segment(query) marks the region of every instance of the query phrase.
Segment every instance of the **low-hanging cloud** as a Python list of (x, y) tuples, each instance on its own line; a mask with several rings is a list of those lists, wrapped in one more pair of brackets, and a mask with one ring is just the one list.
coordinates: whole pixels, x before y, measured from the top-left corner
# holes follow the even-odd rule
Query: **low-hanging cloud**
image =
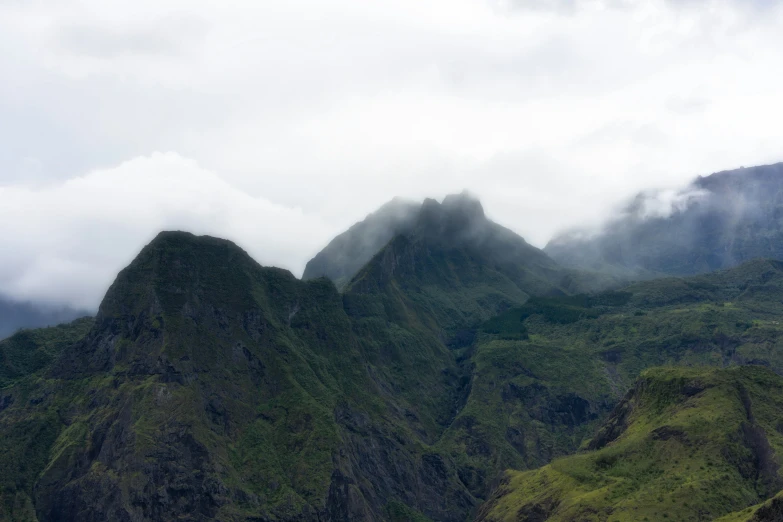
[(183, 229), (199, 234), (216, 235), (234, 240), (262, 263), (290, 267), (301, 271), (304, 260), (320, 246), (323, 239), (335, 231), (316, 218), (296, 209), (273, 204), (266, 200), (249, 196), (228, 184), (217, 175), (202, 168), (196, 162), (172, 153), (158, 153), (136, 158), (113, 168), (95, 171), (67, 181), (35, 188), (15, 186), (0, 188), (0, 235), (3, 239), (3, 254), (0, 258), (0, 288), (11, 297), (94, 308), (118, 271), (160, 230)]
[(685, 189), (662, 189), (646, 191), (637, 196), (633, 203), (626, 209), (626, 213), (637, 219), (642, 220), (660, 218), (667, 218), (676, 213), (685, 211), (692, 205), (709, 197), (709, 192), (703, 189), (691, 188)]

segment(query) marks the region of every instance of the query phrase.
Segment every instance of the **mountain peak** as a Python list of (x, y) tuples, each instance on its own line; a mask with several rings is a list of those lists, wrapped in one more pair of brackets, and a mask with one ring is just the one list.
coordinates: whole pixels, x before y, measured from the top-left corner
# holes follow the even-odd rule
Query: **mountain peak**
[(465, 189), (464, 191), (458, 194), (451, 194), (446, 196), (442, 203), (443, 208), (451, 212), (457, 212), (477, 218), (481, 218), (485, 217), (484, 210), (479, 198)]
[(245, 251), (231, 241), (210, 236), (197, 236), (191, 233), (182, 231), (165, 231), (159, 233), (150, 243), (146, 245), (128, 267), (121, 271), (100, 306), (99, 317), (106, 314), (115, 315), (114, 305), (121, 302), (125, 307), (130, 301), (128, 295), (137, 295), (141, 301), (147, 302), (151, 296), (183, 294), (195, 286), (209, 286), (209, 281), (215, 276), (229, 273), (233, 276), (239, 276), (242, 267), (257, 264)]
[(247, 255), (244, 250), (229, 240), (207, 235), (197, 235), (190, 232), (179, 230), (169, 230), (159, 232), (145, 247), (140, 254), (141, 256), (145, 251), (160, 250), (166, 250), (172, 248), (185, 247), (215, 249), (223, 249)]
[(458, 239), (466, 239), (475, 236), (488, 222), (485, 216), (483, 208), (479, 200), (474, 196), (466, 192), (449, 195), (440, 203), (432, 199), (426, 199), (422, 204), (417, 223), (417, 231), (424, 235), (437, 237), (451, 241)]
[(344, 287), (357, 272), (387, 243), (398, 233), (411, 227), (422, 204), (396, 197), (337, 236), (306, 265), (302, 278), (304, 280), (326, 277), (332, 280), (338, 288)]

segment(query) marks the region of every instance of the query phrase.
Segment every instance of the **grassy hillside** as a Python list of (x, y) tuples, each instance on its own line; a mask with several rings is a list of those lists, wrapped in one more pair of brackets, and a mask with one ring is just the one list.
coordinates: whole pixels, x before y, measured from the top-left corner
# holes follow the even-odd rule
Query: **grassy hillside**
[(716, 522), (775, 522), (783, 520), (783, 490), (772, 498), (764, 502), (727, 515), (716, 520)]
[(774, 494), (783, 486), (778, 456), (783, 448), (780, 421), (783, 410), (783, 379), (768, 369), (750, 366), (727, 369), (683, 368), (659, 368), (645, 371), (633, 389), (619, 405), (588, 446), (593, 450), (557, 460), (537, 471), (509, 472), (491, 500), (482, 509), (479, 520), (618, 521), (657, 520), (690, 521), (708, 520), (753, 505)]

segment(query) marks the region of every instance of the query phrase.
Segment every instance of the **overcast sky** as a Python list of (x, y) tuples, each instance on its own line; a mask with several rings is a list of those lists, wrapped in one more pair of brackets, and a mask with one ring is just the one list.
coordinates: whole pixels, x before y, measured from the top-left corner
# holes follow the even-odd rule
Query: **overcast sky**
[(0, 0), (0, 295), (95, 307), (118, 270), (160, 229), (183, 229), (234, 239), (261, 263), (285, 267), (300, 275), (306, 261), (334, 235), (396, 195), (418, 198), (468, 189), (481, 197), (488, 215), (541, 247), (559, 229), (601, 221), (622, 200), (641, 188), (679, 186), (699, 174), (783, 160), (783, 9), (776, 0), (615, 0), (312, 0), (262, 1), (138, 0), (131, 1)]

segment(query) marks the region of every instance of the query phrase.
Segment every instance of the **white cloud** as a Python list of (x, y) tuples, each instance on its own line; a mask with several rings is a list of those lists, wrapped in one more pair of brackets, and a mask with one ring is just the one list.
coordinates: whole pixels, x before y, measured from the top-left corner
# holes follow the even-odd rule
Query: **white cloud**
[(0, 287), (11, 297), (58, 302), (67, 302), (86, 307), (95, 307), (113, 278), (158, 231), (183, 229), (199, 234), (210, 234), (234, 240), (261, 263), (286, 266), (301, 272), (304, 261), (319, 248), (323, 239), (336, 231), (314, 216), (304, 213), (301, 209), (284, 207), (260, 198), (251, 197), (231, 186), (215, 174), (203, 169), (195, 162), (173, 153), (155, 153), (150, 156), (136, 158), (111, 169), (99, 170), (64, 182), (37, 187), (0, 187), (0, 235), (3, 239), (3, 254), (0, 258)]
[[(20, 193), (33, 209), (52, 205), (48, 195), (77, 186), (86, 179), (132, 165), (156, 151), (171, 150), (195, 162), (227, 187), (226, 200), (263, 202), (279, 209), (301, 208), (304, 221), (316, 223), (298, 251), (287, 245), (287, 237), (259, 236), (259, 252), (281, 252), (258, 260), (300, 269), (311, 249), (328, 241), (330, 233), (362, 217), (393, 196), (436, 197), (466, 188), (483, 198), (488, 214), (541, 247), (556, 230), (602, 220), (624, 199), (642, 188), (679, 186), (698, 174), (783, 160), (779, 128), (782, 117), (783, 9), (780, 2), (727, 0), (401, 0), (392, 4), (375, 0), (294, 0), (287, 2), (172, 0), (27, 2), (0, 0), (0, 182), (4, 195)], [(54, 299), (80, 295), (57, 270), (91, 271), (92, 262), (69, 253), (40, 264), (24, 263), (26, 272), (1, 273), (0, 290)], [(102, 231), (125, 230), (131, 211), (83, 199), (61, 200), (47, 216), (78, 214), (77, 203), (96, 210), (90, 219), (65, 218), (58, 228), (31, 215), (31, 233), (90, 244), (90, 220), (105, 219)], [(177, 197), (158, 198), (153, 187), (165, 173), (154, 179), (137, 173), (138, 191), (152, 194), (146, 208), (151, 215), (181, 216), (173, 221), (184, 228), (204, 226), (196, 211), (184, 212)], [(216, 235), (239, 234), (214, 197), (194, 190), (187, 193), (192, 210), (204, 201)], [(148, 221), (144, 234), (114, 241), (130, 257), (144, 235), (173, 222), (163, 219)], [(16, 267), (17, 258), (2, 254), (0, 264)]]

